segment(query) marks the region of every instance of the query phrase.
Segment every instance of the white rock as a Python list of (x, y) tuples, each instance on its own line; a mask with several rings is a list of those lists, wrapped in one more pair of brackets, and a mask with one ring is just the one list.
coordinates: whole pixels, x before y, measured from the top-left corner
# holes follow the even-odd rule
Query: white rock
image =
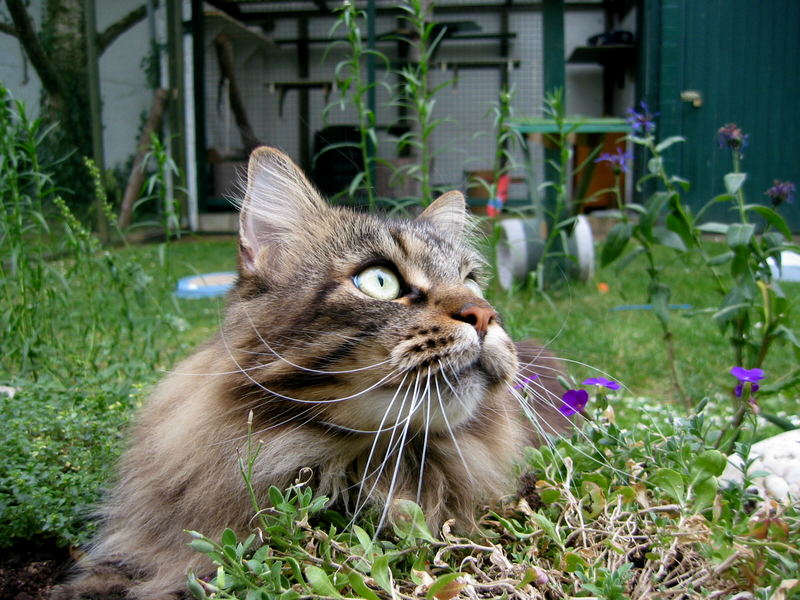
[[(749, 468), (753, 483), (760, 495), (785, 503), (789, 502), (800, 503), (800, 428), (779, 434), (756, 443), (750, 448), (750, 457), (753, 461)], [(720, 478), (720, 483), (736, 484), (741, 485), (744, 479), (742, 471), (743, 460), (739, 455), (735, 454), (728, 457), (728, 464)]]

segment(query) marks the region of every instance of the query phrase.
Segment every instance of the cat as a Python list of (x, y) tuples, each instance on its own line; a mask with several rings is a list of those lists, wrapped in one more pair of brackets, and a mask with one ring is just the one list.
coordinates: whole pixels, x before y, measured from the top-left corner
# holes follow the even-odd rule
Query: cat
[(433, 530), (452, 517), (467, 531), (478, 508), (515, 489), (513, 470), (525, 447), (569, 426), (569, 421), (553, 407), (562, 390), (556, 378), (561, 363), (532, 341), (515, 345), (501, 326), (499, 315), (482, 296), (485, 263), (472, 244), (472, 229), (462, 194), (454, 190), (439, 197), (413, 220), (389, 219), (327, 204), (288, 155), (264, 146), (251, 154), (240, 216), (238, 280), (230, 295), (221, 331), (163, 380), (132, 426), (129, 446), (120, 460), (117, 483), (101, 507), (99, 535), (81, 563), (82, 574), (53, 592), (54, 600), (121, 597), (149, 600), (182, 597), (187, 570), (202, 575), (212, 571), (206, 558), (188, 547), (187, 528), (217, 537), (228, 526), (241, 534), (249, 531), (254, 513), (236, 461), (248, 438), (248, 421), (261, 450), (254, 465), (253, 482), (262, 505), (268, 505), (267, 488), (290, 486), (302, 468), (313, 470), (312, 489), (352, 516), (370, 506), (381, 519), (392, 519), (392, 501), (408, 498), (420, 504)]

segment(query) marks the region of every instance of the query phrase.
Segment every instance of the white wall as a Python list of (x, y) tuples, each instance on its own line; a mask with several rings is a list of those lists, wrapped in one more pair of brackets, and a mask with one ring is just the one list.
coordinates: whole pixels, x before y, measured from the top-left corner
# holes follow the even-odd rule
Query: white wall
[[(143, 117), (149, 109), (154, 93), (148, 87), (142, 63), (149, 50), (149, 34), (146, 18), (117, 39), (101, 56), (99, 61), (104, 132), (104, 150), (107, 168), (124, 162), (135, 152)], [(137, 5), (129, 0), (103, 0), (97, 3), (97, 27), (100, 32)]]
[[(125, 162), (135, 149), (143, 111), (148, 111), (153, 94), (147, 87), (141, 63), (149, 48), (147, 22), (144, 20), (118, 38), (100, 58), (101, 93), (103, 105), (104, 141), (106, 166), (110, 168)], [(22, 100), (26, 103), (29, 115), (38, 115), (41, 85), (35, 70), (27, 61), (16, 38), (0, 32), (0, 80), (9, 90), (14, 98)], [(137, 5), (129, 0), (103, 0), (97, 3), (97, 28), (101, 31)], [(43, 0), (32, 0), (29, 10), (38, 26)], [(5, 21), (11, 22), (6, 12), (2, 10), (1, 14)]]
[[(38, 110), (41, 86), (35, 71), (25, 57), (19, 43), (16, 38), (4, 33), (0, 33), (0, 81), (9, 91), (13, 98), (25, 102), (30, 117), (38, 114)], [(40, 14), (40, 1), (36, 1), (29, 9), (32, 17), (38, 24)], [(4, 6), (0, 10), (0, 16), (6, 23), (11, 21)]]

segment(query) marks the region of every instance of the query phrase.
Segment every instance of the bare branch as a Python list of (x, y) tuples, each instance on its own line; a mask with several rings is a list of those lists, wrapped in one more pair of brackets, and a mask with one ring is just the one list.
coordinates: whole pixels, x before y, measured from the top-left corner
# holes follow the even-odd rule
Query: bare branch
[(97, 34), (97, 42), (98, 54), (102, 54), (118, 37), (133, 27), (145, 18), (147, 14), (146, 5), (141, 5), (110, 25), (103, 31)]
[(18, 37), (16, 29), (11, 23), (0, 22), (0, 33), (4, 33), (10, 35), (14, 37)]
[(45, 53), (31, 19), (22, 0), (6, 0), (7, 7), (15, 27), (17, 37), (24, 49), (27, 56), (37, 73), (44, 88), (52, 101), (57, 105), (63, 103), (65, 98), (65, 86), (58, 71)]

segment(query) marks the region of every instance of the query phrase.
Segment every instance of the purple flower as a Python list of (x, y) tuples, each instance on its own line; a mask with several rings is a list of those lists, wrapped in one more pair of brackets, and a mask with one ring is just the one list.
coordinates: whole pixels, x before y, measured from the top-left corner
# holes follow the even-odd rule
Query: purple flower
[(748, 145), (748, 141), (749, 135), (743, 133), (741, 129), (734, 123), (728, 123), (719, 129), (717, 133), (717, 139), (720, 147), (724, 147), (726, 146), (734, 150), (739, 150), (739, 151)]
[(659, 113), (651, 114), (645, 102), (641, 102), (640, 105), (642, 112), (640, 113), (633, 108), (627, 109), (628, 118), (625, 120), (632, 128), (634, 133), (645, 134), (645, 135), (653, 133), (656, 127), (654, 120)]
[(759, 388), (758, 381), (764, 379), (764, 372), (761, 368), (746, 369), (736, 366), (730, 369), (730, 373), (737, 378), (739, 382), (735, 389), (735, 394), (738, 398), (742, 396), (744, 384), (749, 382), (751, 385), (751, 394), (754, 394)]
[(617, 148), (616, 153), (611, 153), (605, 152), (599, 155), (594, 161), (596, 163), (606, 162), (616, 174), (629, 171), (628, 164), (633, 158), (632, 152), (623, 150), (622, 148)]
[(590, 385), (601, 386), (611, 390), (619, 390), (622, 386), (617, 382), (601, 377), (595, 377), (593, 378), (588, 378), (581, 383), (584, 385)]
[(562, 414), (566, 416), (570, 416), (582, 411), (588, 402), (589, 396), (585, 390), (567, 390), (562, 397), (563, 404), (559, 409)]
[(524, 377), (522, 381), (518, 385), (513, 386), (515, 390), (521, 390), (525, 387), (530, 383), (537, 379), (538, 379), (538, 375), (534, 374), (530, 374), (532, 375)]
[(796, 189), (795, 183), (787, 181), (783, 182), (778, 180), (773, 180), (773, 186), (768, 189), (765, 193), (771, 199), (773, 207), (777, 208), (781, 204), (784, 202), (789, 203), (793, 202)]

